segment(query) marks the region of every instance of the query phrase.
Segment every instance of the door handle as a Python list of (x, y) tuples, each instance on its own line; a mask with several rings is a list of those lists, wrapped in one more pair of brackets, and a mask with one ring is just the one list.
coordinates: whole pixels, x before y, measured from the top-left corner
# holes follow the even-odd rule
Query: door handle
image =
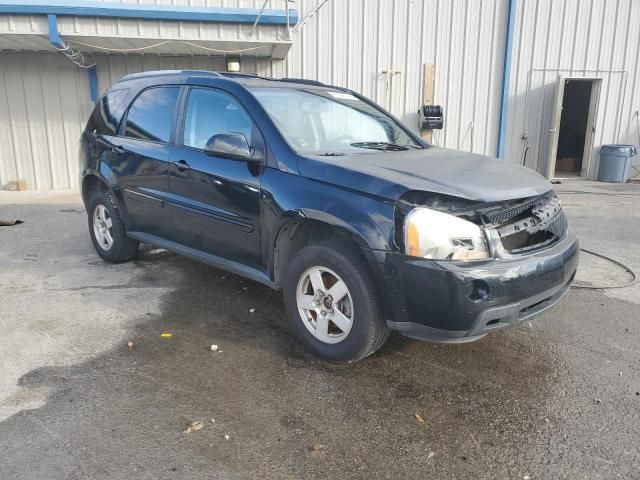
[(171, 165), (175, 167), (180, 171), (185, 171), (190, 169), (190, 165), (184, 160), (180, 160), (176, 162), (171, 162)]

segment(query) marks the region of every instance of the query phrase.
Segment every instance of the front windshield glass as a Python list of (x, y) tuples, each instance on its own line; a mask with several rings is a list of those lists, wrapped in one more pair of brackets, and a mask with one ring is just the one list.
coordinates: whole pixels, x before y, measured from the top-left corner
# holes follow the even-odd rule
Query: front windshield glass
[(377, 151), (396, 151), (422, 147), (396, 122), (382, 111), (348, 93), (335, 90), (314, 88), (305, 89), (258, 87), (250, 90), (265, 109), (291, 147), (300, 154), (339, 155)]

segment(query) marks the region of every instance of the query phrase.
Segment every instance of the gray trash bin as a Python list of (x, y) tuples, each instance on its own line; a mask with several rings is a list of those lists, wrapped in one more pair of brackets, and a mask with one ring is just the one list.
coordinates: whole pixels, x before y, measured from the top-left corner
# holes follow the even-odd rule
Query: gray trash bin
[(628, 180), (630, 167), (632, 159), (637, 153), (636, 147), (632, 145), (616, 144), (602, 145), (600, 152), (600, 160), (597, 180), (605, 182), (625, 182)]

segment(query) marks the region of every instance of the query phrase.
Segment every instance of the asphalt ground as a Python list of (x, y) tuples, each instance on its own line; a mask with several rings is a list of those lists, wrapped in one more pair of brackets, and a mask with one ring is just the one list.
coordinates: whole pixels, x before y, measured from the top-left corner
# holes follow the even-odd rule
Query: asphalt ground
[[(286, 329), (281, 295), (258, 284), (147, 246), (136, 261), (115, 266), (101, 262), (90, 243), (85, 212), (76, 195), (5, 194), (0, 195), (0, 218), (20, 218), (25, 224), (0, 228), (0, 479), (193, 479), (440, 478), (587, 479), (640, 479), (640, 285), (612, 290), (572, 290), (561, 304), (537, 319), (470, 344), (444, 345), (416, 342), (394, 334), (378, 353), (353, 365), (334, 365), (319, 361), (301, 349)], [(613, 186), (587, 182), (571, 182), (558, 186), (572, 228), (578, 232), (584, 247), (620, 260), (640, 272), (640, 185)], [(624, 283), (629, 277), (620, 267), (583, 253), (577, 282), (594, 285)], [(189, 423), (203, 421), (203, 427), (185, 435)]]

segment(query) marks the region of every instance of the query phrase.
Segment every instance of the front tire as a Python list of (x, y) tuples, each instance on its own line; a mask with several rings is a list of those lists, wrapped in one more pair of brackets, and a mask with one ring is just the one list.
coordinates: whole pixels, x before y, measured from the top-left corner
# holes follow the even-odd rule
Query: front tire
[(117, 204), (111, 193), (106, 191), (96, 191), (91, 198), (88, 207), (88, 225), (92, 242), (97, 253), (105, 260), (112, 263), (124, 262), (135, 258), (139, 246), (139, 242), (128, 237), (120, 217)]
[(365, 260), (356, 248), (340, 242), (328, 242), (305, 247), (293, 257), (285, 274), (283, 285), (284, 300), (290, 327), (299, 340), (308, 348), (323, 359), (336, 362), (357, 361), (373, 353), (381, 347), (388, 337), (389, 329), (383, 317), (376, 293), (376, 287)]

